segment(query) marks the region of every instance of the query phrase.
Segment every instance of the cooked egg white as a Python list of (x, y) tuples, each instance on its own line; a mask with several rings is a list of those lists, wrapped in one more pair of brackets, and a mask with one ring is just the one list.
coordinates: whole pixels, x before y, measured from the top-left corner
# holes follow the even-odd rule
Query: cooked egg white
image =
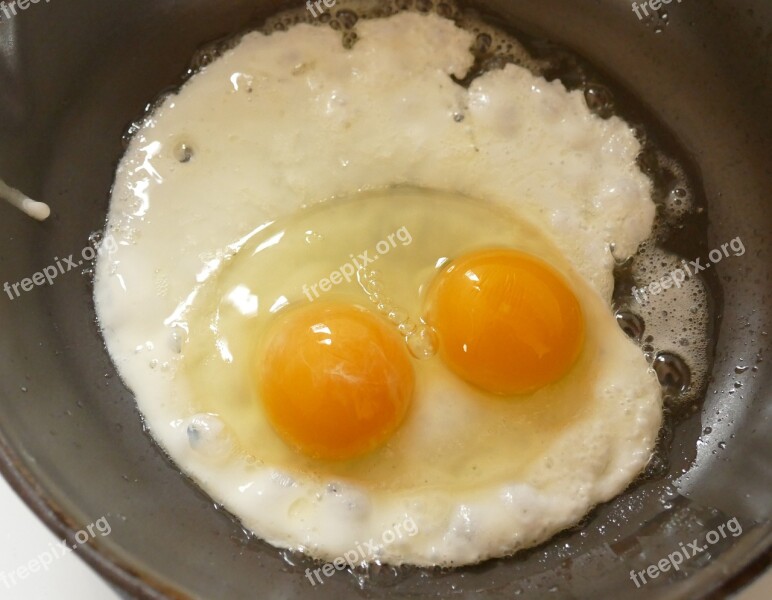
[[(119, 242), (119, 251), (98, 258), (95, 299), (107, 346), (156, 439), (180, 467), (259, 536), (278, 546), (300, 549), (318, 558), (333, 559), (411, 518), (417, 532), (381, 546), (370, 559), (421, 565), (467, 565), (536, 544), (577, 521), (593, 506), (618, 494), (647, 463), (661, 422), (659, 385), (639, 350), (618, 327), (608, 304), (613, 284), (611, 243), (619, 256), (632, 253), (649, 234), (654, 214), (647, 180), (634, 165), (639, 146), (630, 128), (619, 119), (600, 120), (589, 112), (582, 96), (513, 66), (478, 77), (467, 91), (452, 81), (471, 67), (471, 34), (438, 17), (404, 13), (387, 19), (360, 22), (355, 48), (345, 50), (336, 31), (303, 25), (270, 35), (252, 33), (163, 102), (136, 135), (118, 169), (107, 226)], [(491, 247), (521, 250), (542, 259), (564, 278), (580, 305), (584, 327), (583, 349), (560, 380), (523, 395), (491, 395), (458, 375), (438, 353), (424, 360), (411, 359), (416, 383), (411, 405), (392, 437), (373, 450), (353, 460), (321, 460), (298, 451), (271, 426), (255, 384), (261, 338), (274, 321), (297, 306), (324, 302), (364, 307), (401, 335), (400, 323), (426, 318), (432, 283), (443, 268), (469, 252)], [(396, 231), (404, 231), (372, 267), (393, 310), (381, 310), (358, 280), (345, 280), (318, 295), (307, 290), (362, 252), (370, 251)]]

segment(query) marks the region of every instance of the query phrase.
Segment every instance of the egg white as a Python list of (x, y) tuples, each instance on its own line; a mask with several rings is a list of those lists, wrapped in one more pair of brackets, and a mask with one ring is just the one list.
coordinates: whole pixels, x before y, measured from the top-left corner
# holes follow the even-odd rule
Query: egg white
[[(649, 458), (661, 420), (659, 387), (639, 350), (616, 325), (608, 303), (613, 285), (611, 242), (618, 256), (632, 253), (649, 234), (654, 214), (648, 181), (634, 165), (639, 145), (628, 125), (617, 118), (602, 120), (589, 113), (582, 96), (512, 65), (478, 78), (467, 91), (452, 81), (471, 67), (471, 34), (436, 16), (404, 13), (385, 19), (360, 22), (355, 48), (345, 50), (336, 31), (303, 25), (268, 36), (254, 32), (165, 100), (135, 136), (117, 171), (107, 226), (119, 242), (119, 251), (98, 259), (95, 292), (96, 307), (110, 354), (133, 392), (152, 434), (180, 467), (255, 532), (274, 545), (304, 549), (316, 557), (332, 559), (412, 518), (418, 532), (381, 547), (376, 558), (394, 563), (458, 565), (507, 554), (539, 542), (579, 520), (591, 507), (616, 495), (639, 473)], [(208, 288), (271, 222), (322, 200), (400, 184), (463, 194), (505, 207), (536, 228), (539, 247), (565, 265), (589, 323), (587, 347), (574, 378), (561, 382), (564, 396), (577, 395), (574, 413), (555, 422), (556, 434), (541, 438), (531, 430), (550, 429), (550, 413), (540, 409), (538, 394), (529, 400), (532, 413), (521, 412), (520, 444), (531, 453), (521, 469), (495, 454), (501, 447), (482, 447), (513, 431), (503, 427), (475, 447), (495, 457), (489, 470), (473, 456), (458, 468), (487, 473), (454, 483), (447, 470), (423, 467), (394, 475), (399, 485), (378, 485), (326, 469), (314, 472), (286, 458), (273, 463), (241, 448), (244, 437), (233, 422), (230, 434), (217, 433), (220, 421), (202, 422), (199, 388), (183, 367), (185, 353), (210, 351), (187, 347), (186, 321)], [(434, 363), (399, 440), (418, 454), (439, 455), (446, 441), (475, 440), (475, 428), (491, 428), (493, 409)], [(178, 162), (181, 143), (194, 151), (190, 162)], [(193, 419), (202, 435), (192, 443), (187, 429)], [(430, 470), (437, 474), (432, 486), (421, 485)]]

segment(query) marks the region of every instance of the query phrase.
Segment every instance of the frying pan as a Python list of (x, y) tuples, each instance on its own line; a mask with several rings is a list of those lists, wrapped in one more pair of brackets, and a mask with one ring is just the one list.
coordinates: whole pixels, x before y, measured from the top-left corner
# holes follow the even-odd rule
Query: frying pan
[[(672, 0), (649, 19), (638, 20), (628, 0), (484, 0), (467, 3), (501, 25), (558, 43), (586, 58), (655, 121), (687, 155), (707, 204), (707, 250), (740, 235), (748, 252), (717, 265), (711, 276), (716, 316), (713, 372), (703, 400), (679, 420), (667, 445), (666, 472), (633, 485), (613, 501), (597, 508), (580, 526), (517, 556), (452, 571), (378, 568), (358, 573), (340, 572), (315, 587), (303, 576), (304, 559), (275, 549), (251, 537), (174, 468), (144, 430), (132, 397), (107, 356), (95, 319), (87, 264), (17, 298), (0, 297), (0, 468), (16, 490), (56, 534), (72, 542), (75, 531), (105, 515), (113, 531), (82, 546), (77, 553), (129, 596), (145, 598), (415, 598), (420, 597), (545, 598), (718, 598), (742, 587), (768, 565), (772, 541), (771, 344), (772, 207), (770, 198), (772, 4), (767, 0)], [(32, 4), (12, 19), (0, 21), (0, 174), (11, 184), (52, 205), (53, 216), (41, 225), (7, 205), (0, 205), (0, 281), (17, 282), (85, 246), (90, 234), (103, 228), (110, 187), (126, 128), (162, 90), (179, 85), (193, 54), (202, 44), (257, 25), (288, 3), (253, 0), (113, 0), (56, 0)], [(743, 534), (724, 538), (701, 554), (637, 587), (629, 576), (736, 517)]]

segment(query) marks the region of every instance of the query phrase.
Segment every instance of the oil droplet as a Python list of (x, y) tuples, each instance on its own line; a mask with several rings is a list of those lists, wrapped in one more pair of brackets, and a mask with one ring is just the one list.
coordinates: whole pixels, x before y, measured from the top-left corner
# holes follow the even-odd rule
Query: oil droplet
[(607, 119), (613, 115), (614, 111), (614, 97), (610, 90), (604, 86), (597, 84), (592, 84), (586, 88), (584, 93), (587, 106), (596, 115), (603, 119)]
[(181, 163), (187, 163), (193, 158), (194, 154), (193, 148), (189, 145), (183, 142), (177, 145), (174, 150), (174, 155), (177, 160)]
[(421, 325), (413, 332), (406, 336), (407, 345), (411, 355), (420, 360), (425, 360), (435, 355), (437, 351), (438, 343), (437, 334), (433, 327), (425, 325)]
[(358, 39), (357, 33), (351, 31), (347, 31), (343, 36), (342, 40), (342, 44), (345, 49), (352, 49)]
[(684, 361), (678, 356), (674, 354), (666, 352), (661, 352), (655, 357), (653, 363), (653, 367), (657, 375), (660, 384), (667, 390), (679, 393), (683, 393), (689, 388), (690, 382), (690, 370)]
[(436, 10), (439, 15), (446, 18), (451, 18), (453, 14), (453, 8), (449, 4), (445, 3), (441, 3), (437, 5)]
[(406, 310), (394, 303), (394, 301), (383, 293), (384, 287), (380, 280), (382, 274), (378, 271), (369, 271), (365, 269), (360, 269), (357, 274), (357, 280), (360, 286), (379, 312), (385, 315), (405, 339), (409, 352), (415, 357), (423, 360), (432, 356), (436, 353), (436, 335), (432, 329), (425, 326), (417, 327)]
[(397, 328), (400, 333), (405, 336), (412, 334), (416, 329), (416, 325), (412, 321), (408, 320), (407, 321), (399, 324)]
[(489, 51), (493, 41), (490, 35), (486, 33), (481, 33), (477, 35), (477, 36), (471, 50), (476, 55), (480, 55), (485, 54)]
[(94, 231), (88, 236), (88, 240), (91, 245), (96, 248), (101, 244), (103, 237), (103, 231)]
[(391, 309), (388, 314), (388, 317), (391, 322), (398, 326), (408, 321), (408, 316), (407, 312), (403, 310), (398, 308)]
[(343, 27), (349, 29), (353, 27), (357, 24), (358, 19), (358, 15), (354, 11), (347, 9), (342, 9), (337, 11), (336, 17)]
[(628, 310), (622, 309), (615, 314), (617, 322), (624, 332), (633, 340), (640, 341), (645, 330), (645, 324), (642, 318), (638, 315)]

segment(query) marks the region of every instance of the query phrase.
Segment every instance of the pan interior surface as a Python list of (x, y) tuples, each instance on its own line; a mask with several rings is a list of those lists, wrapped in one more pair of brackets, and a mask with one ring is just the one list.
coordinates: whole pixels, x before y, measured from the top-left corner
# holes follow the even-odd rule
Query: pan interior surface
[[(707, 597), (722, 586), (740, 586), (769, 547), (772, 498), (769, 426), (769, 308), (772, 212), (767, 206), (772, 177), (765, 164), (772, 135), (769, 56), (772, 39), (772, 8), (765, 0), (674, 4), (640, 21), (626, 1), (524, 0), (468, 3), (493, 22), (525, 32), (533, 40), (549, 39), (581, 55), (646, 110), (690, 157), (706, 199), (709, 222), (705, 251), (739, 236), (748, 250), (743, 257), (715, 265), (717, 311), (715, 359), (705, 399), (671, 431), (662, 471), (595, 510), (581, 526), (517, 556), (453, 571), (380, 568), (358, 573), (341, 572), (312, 587), (303, 571), (312, 564), (253, 539), (191, 483), (164, 457), (144, 430), (133, 400), (107, 355), (95, 320), (89, 266), (79, 266), (54, 284), (0, 302), (4, 355), (0, 436), (2, 471), (45, 521), (64, 537), (105, 515), (113, 533), (83, 547), (81, 554), (114, 582), (140, 597), (247, 598), (259, 592), (270, 597), (358, 597), (363, 586), (371, 597), (426, 597), (478, 592), (492, 598), (540, 598), (550, 592), (566, 598), (625, 597), (639, 588), (630, 576), (736, 518), (743, 533), (723, 538), (679, 567), (646, 582), (643, 593), (652, 598)], [(0, 176), (53, 208), (52, 218), (40, 225), (0, 205), (0, 268), (3, 281), (18, 282), (62, 257), (80, 253), (93, 233), (102, 229), (115, 167), (124, 150), (122, 140), (127, 128), (163, 90), (177, 87), (201, 44), (258, 26), (285, 4), (236, 0), (224, 6), (193, 0), (180, 9), (176, 2), (143, 0), (112, 5), (94, 0), (75, 0), (60, 4), (41, 4), (0, 25)]]

